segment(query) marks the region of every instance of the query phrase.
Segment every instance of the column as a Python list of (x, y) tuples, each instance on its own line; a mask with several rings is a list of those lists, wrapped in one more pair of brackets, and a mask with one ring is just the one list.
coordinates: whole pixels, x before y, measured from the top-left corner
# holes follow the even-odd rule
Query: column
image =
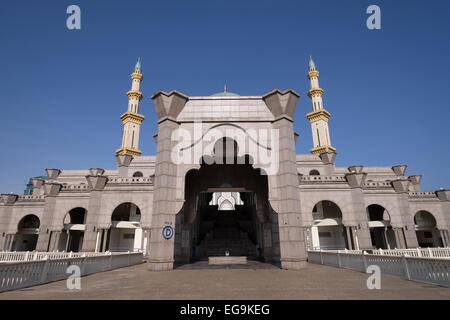
[(59, 240), (61, 232), (62, 231), (51, 231), (51, 237), (49, 249), (50, 252), (59, 250), (58, 249)]
[(396, 242), (397, 246), (398, 249), (402, 249), (403, 247), (401, 236), (399, 232), (399, 228), (393, 228)]
[(344, 226), (347, 238), (347, 246), (349, 250), (353, 250), (352, 239), (351, 233), (350, 231), (350, 227)]
[(142, 250), (142, 246), (143, 230), (140, 228), (136, 228), (135, 231), (135, 236), (134, 240), (133, 249), (134, 252), (139, 252), (137, 251)]
[(94, 252), (101, 252), (101, 247), (100, 249), (101, 241), (101, 232), (102, 231), (98, 230), (95, 232), (96, 236), (95, 244), (95, 248)]
[(441, 239), (442, 239), (443, 245), (443, 247), (447, 247), (448, 245), (447, 240), (445, 234), (445, 230), (439, 230)]
[[(383, 231), (384, 238), (386, 245), (387, 249), (391, 249), (388, 237), (387, 236), (387, 227), (384, 227), (384, 233)], [(396, 238), (397, 240), (397, 237)], [(397, 245), (398, 247), (398, 244)]]
[(357, 227), (356, 226), (352, 227), (352, 228), (354, 240), (355, 250), (359, 250), (360, 249), (359, 246), (358, 236), (357, 231)]
[(302, 223), (300, 211), (301, 206), (299, 196), (295, 146), (293, 127), (292, 121), (283, 117), (274, 122), (273, 127), (279, 134), (279, 165), (277, 173), (269, 177), (269, 199), (272, 206), (278, 215), (278, 220), (279, 230), (281, 265), (283, 269), (300, 269), (305, 267), (307, 256), (304, 238), (304, 228), (309, 227)]
[[(153, 212), (150, 236), (148, 265), (148, 269), (152, 271), (160, 271), (173, 269), (174, 257), (175, 233), (182, 232), (176, 230), (176, 216), (182, 207), (182, 201), (177, 198), (177, 188), (181, 188), (177, 182), (177, 165), (171, 161), (171, 152), (176, 142), (171, 139), (172, 132), (178, 128), (178, 124), (170, 119), (166, 119), (159, 124), (159, 131), (157, 139), (157, 150), (155, 170), (153, 208)], [(167, 230), (167, 232), (163, 234), (163, 230)]]
[(320, 247), (320, 240), (319, 236), (318, 227), (317, 226), (313, 226), (312, 228), (311, 226), (311, 231), (312, 247), (315, 249), (319, 249)]

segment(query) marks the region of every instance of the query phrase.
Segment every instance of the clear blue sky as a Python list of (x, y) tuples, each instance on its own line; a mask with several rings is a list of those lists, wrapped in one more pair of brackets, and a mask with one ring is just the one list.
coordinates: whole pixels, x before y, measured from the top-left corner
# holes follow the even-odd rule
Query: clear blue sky
[[(144, 72), (142, 112), (146, 117), (141, 133), (141, 148), (145, 154), (154, 154), (153, 135), (157, 132), (156, 115), (150, 97), (155, 91), (176, 89), (189, 95), (208, 95), (221, 91), (226, 82), (229, 91), (244, 95), (259, 95), (276, 88), (293, 88), (301, 94), (296, 115), (296, 130), (300, 135), (297, 147), (297, 153), (307, 153), (312, 146), (310, 127), (305, 115), (311, 109), (306, 71), (309, 54), (313, 55), (321, 73), (320, 84), (325, 89), (324, 106), (331, 112), (330, 131), (332, 142), (338, 151), (337, 166), (408, 164), (407, 174), (423, 174), (423, 190), (435, 190), (441, 187), (450, 188), (450, 153), (449, 134), (450, 102), (448, 94), (450, 70), (450, 0), (409, 1), (336, 0), (321, 1), (233, 1), (200, 0), (186, 1), (120, 1), (80, 0), (28, 1), (17, 0), (0, 2), (0, 64), (1, 120), (0, 193), (22, 192), (29, 177), (45, 174), (44, 168), (79, 169), (94, 167), (115, 168), (114, 152), (121, 144), (121, 124), (119, 117), (127, 108), (126, 92), (130, 87), (130, 73), (137, 58), (141, 56)], [(82, 31), (71, 31), (66, 28), (66, 7), (71, 4), (80, 5), (82, 12)], [(367, 30), (366, 25), (366, 8), (372, 4), (380, 5), (382, 15), (382, 30)]]

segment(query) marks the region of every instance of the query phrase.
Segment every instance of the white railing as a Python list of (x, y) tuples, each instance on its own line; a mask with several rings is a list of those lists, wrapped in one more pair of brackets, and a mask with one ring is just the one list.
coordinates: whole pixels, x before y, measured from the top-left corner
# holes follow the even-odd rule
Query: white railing
[(83, 253), (84, 256), (59, 258), (46, 258), (42, 260), (30, 261), (9, 262), (0, 264), (0, 292), (38, 285), (61, 280), (68, 278), (71, 274), (67, 272), (68, 267), (72, 265), (76, 265), (80, 267), (81, 276), (85, 276), (91, 274), (116, 269), (141, 263), (143, 258), (142, 253), (108, 253), (99, 255), (89, 256), (89, 253)]
[(0, 252), (0, 264), (2, 263), (26, 261), (31, 261), (42, 260), (48, 257), (48, 259), (73, 258), (85, 256), (89, 257), (98, 256), (102, 256), (108, 253), (102, 252), (98, 253), (90, 252), (40, 252), (34, 251), (30, 252)]
[(420, 257), (443, 258), (450, 258), (450, 248), (419, 248), (415, 249), (393, 249), (389, 250), (385, 249), (372, 250), (372, 254), (377, 255), (403, 256)]
[(347, 252), (339, 250), (340, 251), (308, 251), (308, 262), (316, 263), (354, 270), (366, 273), (368, 266), (375, 265), (379, 266), (381, 273), (402, 278), (404, 279), (434, 284), (446, 287), (450, 287), (450, 259), (442, 258), (438, 258), (389, 255), (358, 253)]

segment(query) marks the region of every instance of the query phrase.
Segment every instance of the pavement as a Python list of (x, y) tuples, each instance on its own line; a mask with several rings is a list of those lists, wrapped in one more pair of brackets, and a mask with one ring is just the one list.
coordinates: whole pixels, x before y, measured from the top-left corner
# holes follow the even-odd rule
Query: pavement
[(437, 299), (450, 300), (450, 289), (433, 285), (404, 280), (389, 276), (381, 276), (381, 289), (368, 290), (366, 282), (369, 275), (355, 271), (308, 263), (304, 270), (282, 270), (271, 265), (264, 266), (259, 263), (247, 266), (223, 266), (219, 268), (207, 268), (204, 263), (185, 266), (171, 271), (155, 272), (148, 271), (145, 263), (133, 266), (95, 274), (81, 278), (81, 290), (68, 290), (65, 281), (60, 281), (38, 286), (0, 293), (0, 300), (85, 300), (145, 299), (158, 300), (216, 300), (269, 300), (295, 300), (304, 299), (308, 300), (351, 299)]

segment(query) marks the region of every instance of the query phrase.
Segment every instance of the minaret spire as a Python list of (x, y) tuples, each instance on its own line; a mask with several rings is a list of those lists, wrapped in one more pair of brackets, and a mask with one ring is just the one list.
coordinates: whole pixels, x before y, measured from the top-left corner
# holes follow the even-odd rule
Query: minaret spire
[(335, 152), (336, 150), (331, 144), (328, 125), (328, 121), (331, 115), (323, 106), (322, 95), (324, 94), (324, 90), (319, 85), (319, 73), (311, 56), (310, 55), (309, 66), (307, 76), (310, 81), (311, 87), (308, 94), (312, 101), (312, 112), (308, 113), (307, 116), (311, 124), (314, 147), (309, 151), (313, 154), (320, 155), (318, 154), (329, 152)]
[(134, 72), (131, 74), (132, 84), (131, 90), (127, 92), (127, 95), (129, 100), (128, 105), (128, 110), (120, 118), (123, 124), (123, 128), (122, 145), (120, 149), (116, 150), (116, 155), (127, 154), (135, 156), (139, 156), (142, 152), (138, 149), (140, 126), (145, 117), (141, 114), (139, 114), (139, 104), (143, 96), (140, 90), (140, 83), (143, 79), (143, 75), (141, 69), (141, 62), (139, 57), (136, 63)]

